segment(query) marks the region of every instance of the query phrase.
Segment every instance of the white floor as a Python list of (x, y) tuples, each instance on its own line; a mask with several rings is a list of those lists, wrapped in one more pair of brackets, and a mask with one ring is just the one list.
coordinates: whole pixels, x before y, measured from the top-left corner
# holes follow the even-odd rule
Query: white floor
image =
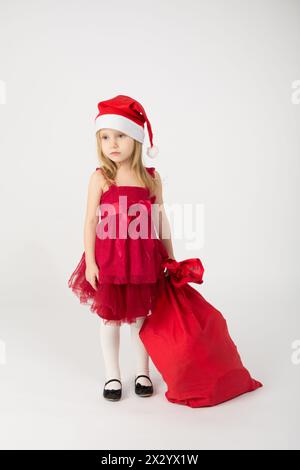
[(224, 301), (224, 293), (219, 291), (214, 300), (203, 293), (204, 297), (222, 311), (227, 320), (231, 335), (237, 346), (244, 363), (253, 377), (263, 382), (264, 387), (214, 407), (193, 409), (185, 406), (169, 403), (164, 396), (166, 388), (152, 362), (150, 362), (155, 393), (151, 398), (142, 398), (135, 396), (133, 387), (134, 361), (130, 341), (128, 325), (121, 327), (121, 366), (123, 378), (123, 399), (116, 403), (105, 401), (102, 396), (103, 380), (102, 360), (99, 339), (98, 319), (70, 295), (68, 305), (51, 311), (41, 305), (29, 311), (6, 311), (6, 315), (1, 317), (1, 340), (5, 346), (6, 360), (0, 365), (1, 383), (1, 401), (0, 448), (5, 449), (208, 449), (286, 449), (299, 448), (299, 381), (300, 367), (291, 363), (291, 342), (299, 337), (300, 333), (291, 322), (279, 322), (281, 315), (287, 316), (295, 308), (279, 300), (269, 304), (264, 295), (257, 295), (249, 302), (231, 298)]

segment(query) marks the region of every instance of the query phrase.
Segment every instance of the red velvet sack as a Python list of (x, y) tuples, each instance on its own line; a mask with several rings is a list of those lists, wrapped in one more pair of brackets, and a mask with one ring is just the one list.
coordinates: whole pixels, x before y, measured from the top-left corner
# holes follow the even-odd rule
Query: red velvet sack
[(204, 269), (199, 258), (191, 258), (180, 262), (170, 259), (164, 260), (162, 268), (167, 268), (167, 275), (163, 273), (160, 280), (158, 300), (150, 316), (146, 318), (140, 330), (140, 337), (148, 353), (169, 388), (165, 395), (170, 402), (195, 407), (211, 406), (224, 402), (244, 393), (253, 391), (263, 385), (251, 377), (248, 371), (243, 365), (236, 346), (230, 337), (226, 321), (220, 312), (205, 300), (201, 294), (187, 283), (192, 281), (201, 285)]

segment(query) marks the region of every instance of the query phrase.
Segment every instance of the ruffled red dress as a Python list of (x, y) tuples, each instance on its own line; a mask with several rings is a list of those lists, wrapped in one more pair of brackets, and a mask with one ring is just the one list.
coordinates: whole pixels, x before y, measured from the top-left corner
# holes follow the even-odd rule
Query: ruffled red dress
[[(77, 266), (68, 281), (68, 285), (79, 299), (80, 303), (89, 305), (91, 312), (102, 318), (104, 322), (113, 324), (134, 323), (137, 318), (151, 315), (157, 300), (159, 281), (162, 271), (162, 261), (168, 258), (167, 250), (157, 235), (153, 221), (151, 208), (157, 197), (151, 196), (149, 188), (137, 186), (118, 186), (112, 183), (108, 189), (102, 193), (99, 203), (99, 221), (97, 225), (95, 241), (95, 258), (99, 271), (99, 280), (96, 291), (85, 277), (86, 264), (84, 252)], [(146, 167), (147, 171), (154, 177), (154, 167)], [(98, 166), (97, 170), (102, 170)]]

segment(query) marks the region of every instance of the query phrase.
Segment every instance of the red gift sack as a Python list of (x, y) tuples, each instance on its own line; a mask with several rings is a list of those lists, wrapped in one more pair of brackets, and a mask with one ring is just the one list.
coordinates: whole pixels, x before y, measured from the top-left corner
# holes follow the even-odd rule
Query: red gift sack
[(151, 315), (146, 318), (140, 330), (140, 337), (149, 355), (168, 387), (165, 396), (170, 402), (195, 407), (213, 406), (231, 399), (244, 393), (252, 391), (263, 386), (260, 382), (252, 378), (247, 370), (243, 365), (236, 346), (229, 335), (226, 321), (220, 312), (204, 299), (198, 291), (186, 283), (191, 282), (201, 284), (204, 269), (199, 258), (191, 258), (178, 262), (172, 259), (165, 260), (162, 265), (162, 269), (167, 268), (167, 274), (162, 270), (159, 286), (159, 292), (157, 301)]

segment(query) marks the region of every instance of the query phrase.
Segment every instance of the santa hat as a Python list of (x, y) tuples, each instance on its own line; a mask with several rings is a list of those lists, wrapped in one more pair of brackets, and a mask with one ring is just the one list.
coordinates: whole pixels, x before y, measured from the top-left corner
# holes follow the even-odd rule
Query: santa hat
[(97, 103), (99, 111), (95, 119), (96, 133), (99, 129), (106, 128), (114, 129), (122, 131), (134, 139), (142, 143), (144, 142), (144, 124), (146, 121), (150, 143), (150, 147), (147, 148), (147, 155), (151, 158), (155, 158), (158, 153), (158, 148), (153, 145), (153, 135), (151, 125), (144, 109), (139, 102), (128, 96), (123, 95), (119, 95), (111, 99)]

